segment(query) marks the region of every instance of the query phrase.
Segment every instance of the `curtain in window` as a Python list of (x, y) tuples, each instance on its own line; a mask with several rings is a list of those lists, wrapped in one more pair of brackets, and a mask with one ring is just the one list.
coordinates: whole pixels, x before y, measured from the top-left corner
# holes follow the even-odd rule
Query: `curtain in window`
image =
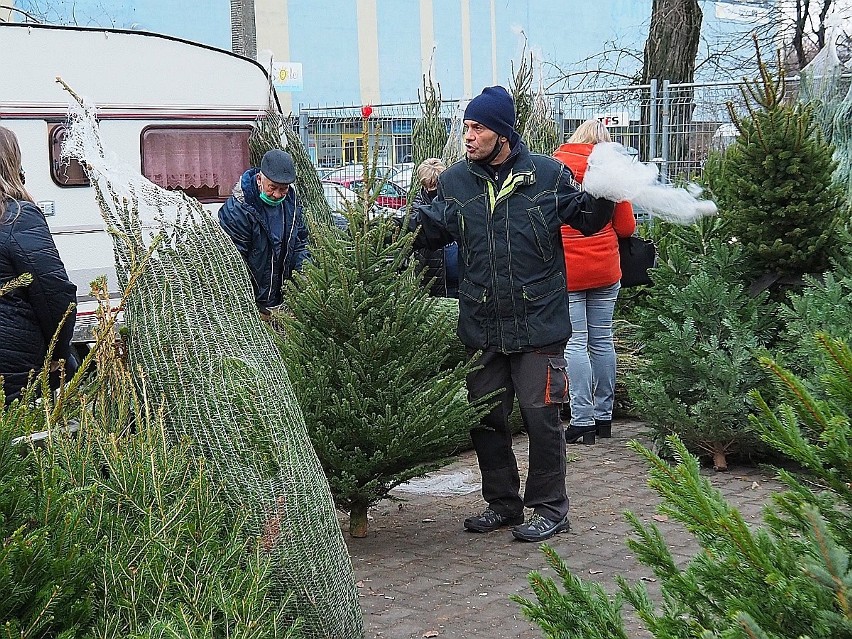
[(145, 129), (142, 139), (142, 170), (145, 177), (161, 187), (171, 190), (215, 189), (220, 197), (226, 198), (241, 175), (249, 166), (249, 153), (248, 140), (251, 130), (247, 128), (196, 128), (165, 127)]

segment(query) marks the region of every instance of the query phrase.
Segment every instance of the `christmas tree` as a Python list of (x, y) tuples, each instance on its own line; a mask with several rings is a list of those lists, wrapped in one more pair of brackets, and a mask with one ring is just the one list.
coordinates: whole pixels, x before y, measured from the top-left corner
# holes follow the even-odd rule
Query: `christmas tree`
[(662, 604), (654, 604), (644, 585), (619, 580), (619, 596), (611, 600), (598, 584), (587, 584), (572, 574), (550, 547), (544, 551), (562, 583), (561, 590), (554, 580), (533, 572), (529, 578), (537, 601), (516, 597), (528, 617), (539, 625), (547, 637), (626, 638), (620, 610), (624, 601), (631, 605), (652, 635), (658, 639), (716, 638), (769, 639), (835, 638), (852, 636), (852, 563), (852, 457), (849, 446), (852, 409), (852, 353), (846, 344), (823, 335), (818, 337), (830, 365), (819, 383), (820, 392), (810, 393), (803, 382), (768, 357), (760, 362), (772, 374), (785, 401), (771, 408), (759, 392), (752, 395), (760, 410), (751, 420), (766, 443), (802, 465), (800, 475), (781, 469), (778, 474), (789, 490), (776, 496), (760, 528), (752, 529), (735, 508), (731, 507), (700, 473), (698, 463), (675, 436), (668, 439), (679, 463), (671, 465), (637, 443), (632, 446), (651, 464), (650, 484), (663, 498), (660, 511), (683, 525), (697, 539), (702, 551), (684, 567), (678, 566), (657, 526), (645, 526), (636, 515), (627, 514), (636, 536), (627, 543), (640, 562), (652, 568), (662, 587)]
[(636, 339), (642, 346), (634, 368), (628, 372), (627, 387), (636, 409), (661, 441), (669, 434), (676, 433), (692, 452), (712, 458), (714, 467), (721, 471), (727, 468), (727, 456), (732, 453), (752, 453), (760, 449), (760, 440), (749, 424), (748, 391), (766, 382), (766, 376), (754, 360), (754, 351), (765, 346), (775, 331), (765, 292), (753, 297), (743, 288), (743, 274), (746, 267), (742, 247), (727, 241), (726, 224), (717, 218), (706, 218), (690, 227), (671, 227), (665, 240), (659, 242), (660, 260), (653, 272), (654, 287), (634, 310), (632, 317), (636, 324)]
[[(101, 305), (95, 345), (80, 371), (55, 393), (41, 392), (46, 381), (39, 377), (22, 398), (0, 412), (0, 599), (0, 636), (7, 638), (100, 637), (112, 639), (155, 636), (260, 638), (293, 637), (299, 625), (288, 598), (276, 603), (271, 596), (270, 562), (257, 539), (248, 534), (246, 513), (230, 509), (208, 466), (191, 451), (188, 441), (169, 442), (160, 410), (136, 393), (113, 328), (116, 315)], [(100, 302), (110, 303), (104, 277), (93, 286)], [(90, 375), (84, 369), (95, 358), (99, 366)]]
[(782, 75), (773, 76), (757, 51), (761, 78), (742, 89), (748, 114), (741, 118), (728, 103), (732, 120), (738, 131), (737, 139), (722, 156), (709, 161), (707, 176), (722, 213), (731, 223), (731, 234), (742, 244), (754, 275), (794, 280), (805, 273), (822, 272), (838, 244), (838, 226), (846, 218), (841, 188), (831, 180), (836, 165), (832, 158), (833, 149), (826, 144), (809, 107), (785, 100), (785, 83)]
[[(313, 262), (285, 288), (288, 311), (281, 319), (285, 332), (281, 347), (315, 448), (326, 473), (337, 506), (350, 512), (350, 534), (363, 537), (367, 531), (367, 509), (395, 486), (438, 466), (468, 438), (468, 429), (478, 421), (478, 411), (467, 402), (464, 387), (468, 365), (458, 361), (458, 344), (452, 315), (420, 285), (413, 260), (409, 260), (414, 235), (401, 232), (398, 222), (376, 213), (372, 188), (365, 188), (357, 201), (345, 203), (348, 232), (311, 228)], [(367, 185), (376, 179), (373, 167), (364, 165)], [(365, 121), (363, 143), (366, 159), (367, 130)]]

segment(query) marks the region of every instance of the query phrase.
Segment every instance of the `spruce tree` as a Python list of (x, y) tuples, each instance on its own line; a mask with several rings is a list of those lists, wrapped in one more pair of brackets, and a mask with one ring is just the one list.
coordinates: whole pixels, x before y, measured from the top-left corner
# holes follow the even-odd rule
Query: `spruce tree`
[(711, 457), (715, 469), (727, 469), (727, 455), (733, 453), (748, 454), (760, 451), (760, 440), (749, 426), (749, 390), (766, 382), (765, 376), (754, 360), (754, 351), (763, 347), (775, 332), (772, 314), (767, 311), (766, 292), (752, 298), (741, 284), (745, 268), (742, 247), (726, 241), (726, 225), (717, 218), (707, 218), (690, 227), (673, 227), (665, 241), (660, 241), (660, 260), (652, 275), (655, 285), (633, 312), (637, 341), (642, 345), (634, 369), (627, 374), (627, 388), (636, 410), (662, 441), (667, 434), (676, 433), (693, 453)]
[(824, 332), (833, 338), (852, 343), (852, 237), (847, 236), (842, 253), (833, 263), (833, 268), (821, 277), (805, 276), (804, 287), (796, 293), (790, 295), (788, 303), (780, 308), (779, 312), (786, 329), (778, 343), (782, 361), (799, 375), (816, 381), (826, 365), (823, 352), (812, 336), (817, 332)]
[(823, 335), (817, 337), (830, 364), (818, 384), (819, 390), (812, 394), (801, 380), (766, 356), (759, 361), (771, 373), (784, 400), (771, 407), (759, 392), (752, 395), (760, 410), (751, 420), (767, 444), (797, 462), (803, 470), (798, 474), (782, 469), (778, 474), (789, 490), (774, 497), (772, 506), (765, 509), (763, 525), (753, 530), (742, 517), (700, 473), (698, 463), (675, 436), (668, 438), (678, 463), (671, 465), (638, 444), (631, 445), (651, 464), (650, 484), (663, 498), (659, 511), (684, 525), (701, 546), (701, 552), (683, 568), (677, 565), (659, 529), (628, 513), (635, 535), (627, 544), (641, 563), (652, 568), (662, 588), (662, 602), (655, 605), (643, 583), (633, 585), (619, 578), (619, 595), (611, 601), (597, 584), (587, 584), (571, 573), (551, 548), (543, 549), (562, 584), (535, 572), (529, 575), (536, 601), (514, 596), (527, 617), (539, 625), (546, 637), (589, 639), (626, 636), (620, 612), (624, 602), (632, 606), (655, 639), (727, 638), (820, 639), (852, 637), (852, 562), (852, 455), (849, 448), (852, 407), (852, 353), (846, 344)]
[(707, 176), (721, 212), (731, 223), (731, 233), (744, 247), (753, 274), (794, 279), (803, 274), (823, 272), (838, 244), (838, 227), (845, 214), (841, 189), (831, 180), (836, 165), (832, 158), (833, 149), (825, 143), (809, 107), (785, 99), (785, 83), (782, 73), (774, 77), (757, 52), (761, 79), (747, 84), (742, 90), (748, 114), (741, 118), (729, 103), (728, 108), (739, 135), (722, 157), (709, 161)]
[[(363, 537), (367, 531), (367, 509), (395, 486), (435, 468), (467, 440), (468, 430), (478, 419), (478, 410), (467, 402), (464, 386), (469, 365), (458, 362), (459, 348), (452, 317), (419, 283), (413, 260), (408, 260), (414, 235), (401, 232), (397, 222), (376, 213), (371, 188), (365, 188), (356, 202), (346, 202), (347, 232), (311, 228), (313, 264), (307, 266), (286, 286), (287, 313), (282, 316), (284, 335), (281, 346), (315, 448), (326, 473), (337, 506), (350, 512), (350, 534)], [(364, 171), (368, 183), (376, 177), (368, 165)], [(367, 148), (366, 124), (362, 148)]]

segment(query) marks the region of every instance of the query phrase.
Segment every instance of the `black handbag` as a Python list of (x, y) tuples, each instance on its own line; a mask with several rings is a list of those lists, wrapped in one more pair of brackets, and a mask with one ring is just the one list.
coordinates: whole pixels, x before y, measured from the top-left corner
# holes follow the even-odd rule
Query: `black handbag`
[(655, 266), (657, 257), (656, 247), (653, 241), (636, 236), (630, 236), (618, 239), (621, 271), (622, 272), (621, 287), (625, 288), (643, 285), (652, 285), (653, 283), (648, 273), (648, 269)]

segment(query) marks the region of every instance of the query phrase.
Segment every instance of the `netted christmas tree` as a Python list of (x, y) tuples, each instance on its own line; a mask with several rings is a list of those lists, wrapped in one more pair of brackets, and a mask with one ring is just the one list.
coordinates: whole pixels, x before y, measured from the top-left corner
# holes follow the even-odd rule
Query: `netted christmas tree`
[(181, 193), (162, 190), (103, 151), (93, 108), (72, 103), (71, 123), (63, 152), (85, 164), (106, 224), (113, 237), (117, 275), (124, 286), (132, 273), (137, 281), (126, 300), (125, 313), (129, 366), (135, 382), (154, 405), (161, 406), (165, 428), (173, 441), (187, 439), (206, 460), (233, 512), (246, 514), (245, 535), (257, 538), (273, 569), (270, 596), (284, 602), (293, 592), (295, 611), (304, 618), (306, 631), (310, 637), (339, 639), (363, 637), (362, 619), (351, 566), (325, 476), (311, 444), (297, 400), (269, 329), (258, 317), (245, 264), (230, 239), (199, 203)]
[[(213, 482), (210, 470), (185, 441), (173, 442), (166, 436), (159, 407), (136, 393), (117, 335), (104, 278), (93, 286), (100, 305), (92, 355), (69, 381), (54, 393), (39, 393), (40, 376), (20, 401), (0, 410), (0, 581), (0, 636), (5, 638), (102, 637), (106, 639), (133, 637), (231, 637), (254, 638), (293, 637), (298, 627), (287, 620), (288, 603), (268, 596), (271, 583), (268, 556), (260, 551), (258, 541), (245, 533), (246, 515), (230, 510)], [(90, 373), (84, 369), (94, 358), (99, 366)]]
[(635, 534), (627, 545), (641, 563), (651, 568), (662, 592), (662, 601), (655, 603), (644, 584), (618, 579), (619, 595), (612, 600), (600, 585), (583, 581), (546, 545), (544, 551), (561, 584), (537, 572), (529, 576), (536, 600), (514, 597), (528, 617), (550, 638), (627, 639), (620, 611), (625, 601), (633, 608), (652, 636), (658, 639), (728, 638), (733, 639), (832, 639), (852, 636), (852, 562), (852, 463), (849, 446), (852, 409), (852, 354), (846, 344), (821, 336), (820, 340), (830, 366), (819, 382), (820, 392), (812, 395), (802, 382), (767, 357), (761, 362), (773, 375), (786, 401), (771, 408), (758, 393), (754, 396), (761, 413), (752, 420), (766, 443), (802, 465), (802, 476), (783, 469), (778, 474), (789, 490), (774, 497), (760, 527), (753, 528), (700, 473), (698, 463), (674, 436), (669, 441), (679, 463), (671, 465), (638, 444), (631, 445), (650, 463), (650, 484), (663, 499), (658, 511), (683, 525), (695, 538), (702, 550), (684, 566), (679, 566), (657, 525), (644, 525), (639, 516), (627, 513)]
[[(429, 158), (441, 158), (448, 138), (446, 123), (442, 115), (442, 105), (440, 85), (433, 82), (431, 74), (423, 76), (423, 92), (422, 96), (418, 93), (422, 115), (414, 123), (412, 130), (413, 160), (416, 167)], [(415, 193), (419, 186), (415, 178), (411, 187)]]
[(844, 195), (847, 206), (852, 207), (852, 82), (849, 89), (834, 113), (833, 142), (835, 146), (835, 158), (837, 165), (834, 176), (835, 181), (839, 186)]
[(511, 62), (512, 74), (510, 80), (509, 91), (513, 99), (515, 107), (515, 130), (521, 133), (525, 129), (528, 119), (532, 116), (534, 109), (534, 97), (532, 89), (534, 72), (533, 53), (526, 54), (526, 39), (524, 36), (524, 44), (517, 70), (514, 69), (514, 61)]
[(805, 273), (821, 272), (826, 268), (838, 245), (838, 227), (848, 216), (840, 189), (831, 181), (835, 165), (832, 159), (833, 149), (825, 143), (809, 107), (785, 101), (785, 81), (781, 74), (775, 77), (757, 53), (761, 80), (747, 84), (743, 91), (748, 115), (741, 117), (729, 102), (729, 112), (738, 132), (736, 140), (726, 151), (723, 157), (712, 160), (706, 174), (723, 216), (731, 221), (731, 234), (742, 244), (754, 276), (771, 275), (793, 279)]
[[(373, 197), (361, 195), (358, 200), (344, 203), (349, 233), (316, 231), (313, 248), (314, 264), (306, 267), (286, 288), (287, 313), (282, 317), (285, 335), (281, 345), (316, 450), (324, 467), (337, 505), (350, 513), (350, 533), (358, 538), (367, 534), (367, 509), (399, 484), (439, 466), (468, 439), (468, 429), (478, 421), (479, 411), (467, 402), (464, 380), (470, 365), (460, 363), (453, 311), (429, 295), (418, 279), (410, 253), (414, 235), (402, 232), (397, 221), (375, 214)], [(367, 158), (367, 129), (365, 121), (362, 147)], [(366, 167), (367, 182), (375, 179), (374, 171)]]
[[(536, 72), (536, 60), (531, 51), (528, 59), (524, 55), (512, 81), (512, 93), (516, 106), (516, 128), (531, 152), (551, 155), (561, 143), (557, 130), (549, 100), (544, 91), (540, 63)], [(536, 75), (538, 76), (538, 89), (534, 91), (533, 86)]]
[(285, 118), (276, 108), (270, 107), (256, 123), (249, 140), (250, 160), (253, 167), (259, 167), (264, 154), (271, 149), (279, 149), (287, 151), (293, 158), (296, 169), (297, 178), (296, 185), (298, 202), (302, 205), (306, 218), (322, 224), (332, 225), (332, 220), (330, 208), (324, 193), (318, 173), (301, 139), (295, 131), (293, 118)]

